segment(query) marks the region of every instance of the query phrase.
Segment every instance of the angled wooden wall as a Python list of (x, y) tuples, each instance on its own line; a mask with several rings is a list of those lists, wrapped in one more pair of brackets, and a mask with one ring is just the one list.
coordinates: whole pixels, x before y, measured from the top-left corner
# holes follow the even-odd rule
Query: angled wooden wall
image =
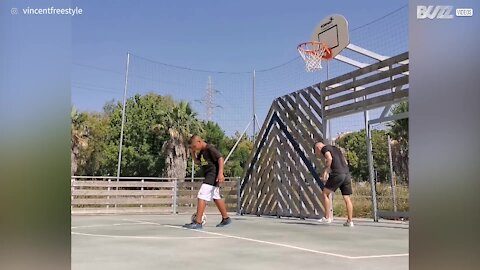
[(309, 218), (319, 218), (323, 215), (324, 210), (320, 201), (323, 185), (320, 180), (319, 175), (322, 169), (322, 163), (314, 156), (314, 147), (315, 143), (323, 140), (324, 126), (324, 119), (329, 119), (402, 101), (408, 97), (408, 52), (396, 56), (363, 68), (275, 99), (272, 104), (262, 127), (260, 131), (241, 180), (241, 213), (246, 214)]

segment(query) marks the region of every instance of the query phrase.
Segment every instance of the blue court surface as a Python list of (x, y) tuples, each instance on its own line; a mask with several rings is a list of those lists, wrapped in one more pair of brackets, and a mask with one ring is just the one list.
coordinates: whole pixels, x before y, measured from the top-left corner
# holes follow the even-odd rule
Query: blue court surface
[(408, 269), (408, 223), (389, 221), (374, 222), (367, 220), (354, 220), (356, 227), (350, 228), (341, 226), (345, 219), (338, 218), (331, 224), (319, 224), (314, 220), (309, 220), (231, 215), (233, 223), (227, 227), (215, 228), (221, 217), (215, 214), (207, 214), (207, 223), (202, 230), (188, 230), (180, 227), (191, 219), (189, 215), (124, 215), (94, 216), (72, 216), (72, 269), (77, 270), (172, 269), (277, 269)]

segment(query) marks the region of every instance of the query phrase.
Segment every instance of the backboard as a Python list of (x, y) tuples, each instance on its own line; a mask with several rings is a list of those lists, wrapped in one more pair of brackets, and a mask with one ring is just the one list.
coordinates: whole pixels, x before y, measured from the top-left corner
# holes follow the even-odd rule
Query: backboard
[(341, 15), (335, 14), (326, 17), (318, 24), (314, 31), (312, 35), (311, 41), (318, 41), (326, 44), (331, 49), (332, 53), (332, 58), (339, 54), (350, 42), (349, 37), (348, 23), (345, 17)]

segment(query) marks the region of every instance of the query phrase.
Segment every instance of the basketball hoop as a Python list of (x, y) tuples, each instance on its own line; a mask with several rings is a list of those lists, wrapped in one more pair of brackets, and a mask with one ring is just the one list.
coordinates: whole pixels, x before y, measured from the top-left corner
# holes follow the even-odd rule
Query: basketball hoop
[(311, 72), (322, 68), (321, 63), (322, 60), (327, 60), (332, 59), (332, 52), (330, 48), (326, 44), (319, 42), (311, 41), (313, 42), (305, 42), (298, 45), (297, 49), (300, 54), (306, 65), (306, 71)]

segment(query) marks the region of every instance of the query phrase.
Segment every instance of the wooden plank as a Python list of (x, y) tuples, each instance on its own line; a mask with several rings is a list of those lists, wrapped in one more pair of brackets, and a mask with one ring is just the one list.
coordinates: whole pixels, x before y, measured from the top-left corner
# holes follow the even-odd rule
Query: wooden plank
[(360, 79), (356, 79), (351, 82), (343, 84), (333, 88), (328, 89), (326, 92), (327, 97), (345, 91), (368, 84), (384, 79), (394, 76), (399, 75), (409, 70), (409, 64), (405, 64), (407, 65), (402, 65), (391, 69), (391, 70), (382, 71), (372, 75)]
[[(273, 174), (273, 167), (276, 160), (277, 153), (276, 150), (278, 147), (278, 142), (276, 138), (278, 131), (276, 127), (275, 129), (271, 131), (274, 136), (274, 140), (272, 144), (271, 149), (273, 149), (272, 154), (265, 167), (263, 171), (257, 177), (256, 181), (264, 184), (265, 182), (269, 180), (269, 176)], [(257, 209), (259, 208), (255, 206), (258, 204), (256, 203), (260, 200), (258, 197), (258, 187), (257, 185), (256, 189), (251, 191), (251, 194), (252, 200), (249, 201), (249, 204), (247, 208), (246, 208), (250, 214), (251, 213), (257, 214), (258, 213)]]
[[(289, 127), (291, 131), (290, 132), (292, 136), (297, 142), (300, 145), (304, 148), (307, 149), (308, 147), (313, 148), (315, 144), (315, 140), (314, 142), (313, 139), (309, 138), (307, 138), (308, 142), (297, 132), (297, 128), (293, 126), (292, 125), (289, 121), (284, 121), (285, 125)], [(305, 151), (307, 157), (311, 159), (309, 160), (313, 160), (315, 157), (314, 153), (311, 151)]]
[[(322, 105), (323, 107), (323, 100), (321, 94), (322, 88), (314, 86), (312, 87), (307, 87), (308, 90), (309, 88), (309, 93), (311, 94), (312, 98), (319, 102), (321, 107)], [(319, 89), (321, 90), (318, 90)]]
[(263, 209), (262, 210), (262, 214), (273, 215), (277, 215), (277, 200), (276, 196), (278, 191), (277, 190), (275, 183), (276, 183), (276, 180), (274, 178), (271, 196), (268, 205)]
[[(296, 155), (296, 163), (298, 163), (299, 164), (295, 164), (293, 160), (287, 155), (283, 157), (285, 162), (291, 166), (293, 168), (297, 168), (293, 172), (298, 180), (304, 191), (308, 197), (314, 197), (318, 194), (312, 193), (313, 191), (309, 189), (307, 185), (305, 184), (304, 179), (300, 174), (301, 171), (305, 176), (309, 175), (310, 174), (306, 174), (304, 166), (302, 163), (301, 159), (291, 150), (293, 149), (287, 149), (288, 154), (289, 152), (291, 157), (295, 157)], [(310, 205), (312, 206), (305, 204), (309, 210), (310, 211), (314, 211), (314, 209), (316, 209), (320, 207), (316, 202), (311, 202), (314, 204)]]
[[(290, 180), (294, 183), (293, 188), (298, 195), (299, 205), (299, 209), (301, 210), (303, 209), (302, 204), (303, 203), (309, 212), (314, 211), (314, 206), (311, 205), (302, 200), (300, 189), (301, 186), (306, 188), (305, 184), (302, 180), (302, 178), (297, 169), (298, 169), (299, 165), (295, 164), (288, 155), (284, 155), (280, 158), (282, 158), (283, 163), (289, 166), (290, 167), (289, 172), (293, 177), (294, 178)], [(300, 218), (302, 213), (300, 211)]]
[[(307, 137), (306, 139), (302, 136), (301, 136), (297, 130), (297, 127), (292, 124), (290, 117), (287, 117), (286, 113), (282, 111), (279, 110), (278, 113), (280, 118), (283, 120), (284, 124), (290, 128), (290, 132), (295, 139), (299, 144), (304, 146), (307, 145), (312, 145), (312, 148), (315, 143), (312, 139)], [(294, 115), (292, 111), (287, 107), (287, 111), (290, 115)], [(299, 129), (304, 131), (300, 125)]]
[(355, 99), (361, 97), (369, 95), (386, 90), (394, 88), (398, 86), (404, 85), (408, 84), (409, 79), (408, 76), (403, 76), (390, 81), (390, 80), (368, 87), (359, 91), (352, 92), (344, 95), (326, 100), (325, 105), (329, 106), (344, 102), (349, 101), (355, 102)]
[[(297, 113), (296, 115), (300, 117), (302, 121), (298, 124), (303, 126), (306, 127), (307, 131), (308, 131), (308, 135), (312, 135), (316, 137), (318, 137), (319, 133), (311, 123), (311, 120), (306, 117), (304, 113), (300, 110), (300, 104), (304, 101), (299, 98), (295, 97), (295, 101), (289, 96), (287, 96), (286, 99), (289, 104), (294, 108)], [(307, 110), (308, 112), (308, 107)]]
[(409, 58), (408, 52), (405, 52), (387, 59), (359, 69), (353, 71), (337, 77), (322, 82), (320, 88), (323, 89), (332, 85), (360, 76), (377, 70), (391, 65), (397, 64)]
[(193, 198), (179, 197), (178, 199), (177, 197), (177, 202), (179, 205), (184, 204), (194, 204), (195, 204), (195, 206), (198, 201), (198, 199), (197, 198)]
[(261, 205), (259, 207), (259, 212), (261, 215), (268, 214), (269, 211), (268, 206), (275, 200), (274, 195), (275, 195), (274, 184), (275, 180), (274, 173), (272, 175), (272, 180), (269, 186), (267, 191), (264, 196), (265, 198)]
[(260, 212), (262, 211), (258, 211), (263, 207), (260, 207), (264, 204), (266, 199), (267, 199), (268, 195), (267, 191), (269, 186), (271, 185), (274, 178), (274, 174), (273, 171), (270, 171), (270, 172), (265, 179), (262, 184), (259, 188), (260, 192), (260, 197), (257, 201), (254, 207), (254, 209), (259, 209), (256, 211)]
[(115, 204), (126, 205), (133, 204), (137, 205), (158, 204), (172, 204), (172, 198), (143, 198), (145, 199), (138, 198), (123, 198), (115, 197), (117, 198), (108, 198), (82, 199), (74, 198), (71, 202), (72, 205), (108, 205)]
[(139, 208), (141, 207), (116, 207), (118, 208), (112, 207), (108, 208), (104, 207), (93, 208), (73, 207), (71, 211), (71, 215), (77, 215), (100, 214), (147, 214), (145, 213), (152, 214), (172, 214), (172, 206), (160, 207), (146, 207)]
[[(177, 185), (178, 189), (186, 189), (195, 188), (198, 190), (201, 186), (203, 184), (203, 180), (202, 182), (197, 181), (195, 182), (179, 182)], [(233, 187), (237, 187), (237, 185), (238, 185), (236, 181), (227, 181), (222, 184), (222, 187), (230, 188)]]
[(289, 210), (290, 208), (287, 202), (287, 198), (284, 196), (288, 194), (288, 192), (285, 187), (284, 187), (282, 182), (279, 181), (280, 177), (277, 176), (276, 178), (278, 178), (276, 180), (278, 184), (277, 187), (278, 187), (276, 197), (278, 204), (280, 210), (278, 211), (281, 212), (283, 217), (288, 208)]
[[(276, 150), (276, 148), (271, 146), (267, 147), (273, 143), (274, 143), (273, 137), (274, 139), (275, 135), (274, 131), (276, 127), (274, 126), (270, 132), (267, 138), (266, 137), (265, 147), (262, 148), (258, 158), (257, 159), (255, 163), (255, 164), (250, 165), (252, 166), (251, 174), (249, 180), (244, 188), (244, 193), (246, 191), (245, 190), (251, 192), (252, 188), (256, 181), (259, 174), (260, 172), (261, 174), (262, 167), (265, 161), (269, 159), (271, 155), (272, 152)], [(255, 151), (257, 150), (252, 150)]]
[[(297, 118), (296, 120), (296, 115), (297, 115), (293, 109), (289, 108), (287, 102), (281, 99), (279, 101), (284, 108), (285, 112), (282, 112), (283, 119), (282, 119), (285, 124), (291, 129), (290, 133), (295, 134), (296, 139), (299, 140), (300, 144), (303, 146), (308, 145), (307, 142), (308, 141), (310, 146), (311, 144), (313, 148), (313, 146), (314, 142), (312, 138), (310, 138), (309, 133), (302, 124), (301, 125)], [(288, 113), (288, 117), (286, 113)]]
[(271, 105), (264, 122), (258, 134), (254, 143), (253, 149), (250, 154), (244, 167), (243, 173), (241, 178), (242, 183), (246, 180), (247, 176), (248, 169), (251, 165), (252, 161), (257, 150), (257, 149), (262, 146), (259, 145), (263, 138), (265, 134), (266, 129), (269, 124), (269, 123), (274, 112), (273, 101)]
[(276, 135), (275, 128), (271, 132), (269, 136), (273, 142), (272, 143), (271, 147), (265, 149), (267, 159), (262, 159), (261, 163), (256, 166), (260, 166), (265, 160), (267, 162), (258, 173), (257, 174), (255, 169), (252, 173), (252, 177), (245, 188), (247, 192), (242, 197), (242, 205), (249, 205), (254, 198), (255, 194), (255, 189), (258, 185), (260, 180), (262, 181), (261, 177), (263, 174), (264, 170), (269, 168), (272, 158), (276, 154), (276, 150), (279, 144), (273, 139)]
[[(319, 118), (315, 117), (311, 117), (317, 119), (317, 121), (322, 121), (322, 122), (319, 122), (319, 127), (323, 127), (323, 119), (321, 118), (322, 116), (322, 111), (320, 107), (316, 104), (308, 93), (304, 92), (302, 92), (302, 95), (308, 103), (308, 105), (312, 107), (317, 114), (318, 114)], [(321, 131), (323, 130), (320, 128), (320, 132)]]
[[(312, 188), (312, 192), (314, 193), (315, 197), (321, 197), (322, 195), (322, 191), (318, 185), (313, 179), (313, 175), (312, 178), (307, 178), (306, 176), (311, 174), (306, 168), (305, 166), (297, 166), (297, 169), (299, 169), (301, 173), (305, 176), (306, 180)], [(295, 152), (292, 151), (294, 150), (290, 148), (286, 148), (287, 152), (290, 153), (291, 156), (294, 156)], [(299, 159), (300, 164), (304, 164), (302, 163), (304, 162)], [(286, 138), (281, 138), (281, 140), (286, 140)]]
[[(291, 179), (293, 178), (291, 174), (285, 170), (285, 167), (276, 167), (279, 171), (280, 177), (284, 179), (282, 179), (283, 188), (284, 186), (288, 194), (283, 194), (285, 199), (288, 200), (287, 202), (289, 206), (292, 211), (291, 211), (294, 216), (299, 216), (301, 207), (298, 203), (300, 199), (297, 192), (296, 192), (292, 186)], [(289, 198), (286, 196), (290, 194)]]
[(81, 190), (77, 189), (72, 191), (72, 196), (172, 196), (174, 191), (170, 190), (115, 190), (90, 190), (86, 189)]
[(136, 188), (134, 187), (142, 188), (140, 187), (163, 188), (173, 188), (173, 182), (151, 182), (129, 181), (110, 181), (112, 182), (104, 181), (79, 181), (77, 180), (72, 182), (72, 186), (75, 187), (108, 187), (112, 188), (121, 187), (129, 187)]
[[(318, 137), (322, 137), (321, 131), (322, 133), (323, 128), (322, 124), (318, 117), (312, 112), (312, 108), (310, 108), (308, 104), (302, 99), (300, 95), (297, 96), (295, 96), (295, 101), (298, 106), (303, 110), (308, 118), (309, 122), (308, 122), (312, 127), (314, 131), (315, 132), (311, 132)], [(318, 114), (321, 115), (321, 114), (322, 113)]]
[(407, 98), (408, 96), (408, 89), (403, 89), (405, 90), (401, 90), (372, 98), (366, 100), (351, 104), (330, 109), (325, 111), (325, 116), (329, 118), (337, 117), (348, 114), (351, 114), (358, 111), (362, 111), (380, 107), (384, 105), (399, 102)]
[(261, 173), (257, 175), (256, 182), (256, 184), (250, 193), (250, 198), (248, 206), (246, 208), (250, 212), (256, 212), (256, 205), (257, 203), (260, 199), (258, 193), (261, 186), (262, 188), (266, 181), (268, 181), (268, 176), (271, 172), (272, 170), (272, 166), (275, 160), (276, 153), (277, 143), (274, 143), (272, 149), (273, 149), (271, 158), (269, 159), (267, 164), (264, 168)]

